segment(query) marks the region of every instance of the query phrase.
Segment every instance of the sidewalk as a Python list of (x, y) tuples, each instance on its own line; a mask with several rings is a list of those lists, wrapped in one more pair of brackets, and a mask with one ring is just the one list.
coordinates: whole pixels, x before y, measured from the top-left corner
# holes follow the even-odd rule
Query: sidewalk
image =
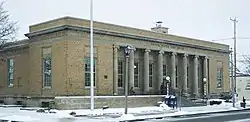
[[(18, 118), (19, 117), (23, 118), (25, 117), (29, 117), (29, 119), (36, 119), (40, 120), (45, 121), (44, 119), (49, 120), (47, 121), (53, 122), (62, 120), (66, 119), (67, 121), (65, 122), (72, 122), (72, 118), (75, 122), (79, 120), (80, 121), (89, 121), (93, 122), (108, 121), (114, 121), (139, 120), (153, 119), (158, 118), (171, 117), (188, 116), (205, 114), (214, 113), (234, 111), (240, 110), (244, 110), (244, 109), (239, 107), (239, 102), (236, 103), (236, 108), (232, 108), (232, 103), (223, 103), (220, 105), (207, 106), (195, 107), (186, 107), (175, 109), (170, 108), (165, 105), (161, 105), (160, 107), (155, 106), (149, 107), (132, 108), (128, 108), (128, 113), (126, 116), (124, 113), (124, 108), (109, 108), (104, 110), (100, 109), (95, 109), (93, 112), (88, 109), (78, 110), (51, 110), (52, 113), (46, 112), (48, 113), (40, 113), (36, 112), (36, 110), (41, 108), (26, 108), (22, 110), (19, 110), (22, 108), (18, 107), (0, 107), (0, 117), (13, 118), (13, 115)], [(76, 112), (76, 117), (68, 114), (72, 112)], [(246, 105), (250, 105), (249, 100)], [(246, 109), (250, 109), (250, 107), (246, 108)]]
[[(232, 103), (223, 103), (219, 105), (215, 105), (209, 106), (211, 105), (199, 107), (184, 107), (180, 109), (180, 108), (173, 110), (169, 108), (164, 108), (165, 111), (159, 110), (149, 110), (150, 106), (147, 110), (149, 111), (143, 111), (142, 108), (130, 108), (128, 109), (129, 111), (127, 115), (121, 114), (124, 112), (120, 111), (120, 117), (115, 118), (115, 120), (119, 121), (132, 120), (139, 120), (156, 119), (160, 119), (168, 117), (172, 117), (189, 116), (196, 116), (205, 114), (220, 113), (231, 112), (236, 111), (249, 110), (250, 108), (241, 108), (239, 104), (241, 102), (237, 102), (236, 105), (236, 107), (232, 107)], [(247, 103), (249, 105), (250, 105), (248, 101)], [(146, 108), (148, 107), (144, 107), (144, 109)], [(137, 111), (134, 110), (138, 109), (137, 110)], [(138, 111), (141, 110), (141, 112)], [(160, 108), (159, 106), (158, 109)], [(115, 109), (111, 110), (112, 111)], [(105, 116), (105, 111), (104, 114)], [(131, 111), (133, 112), (130, 112)]]
[[(94, 113), (91, 113), (90, 110), (75, 110), (73, 111), (77, 113), (76, 117), (86, 117), (94, 119), (100, 118), (101, 116), (101, 119), (105, 118), (105, 121), (109, 119), (118, 121), (133, 120), (137, 120), (156, 119), (161, 119), (165, 117), (173, 117), (186, 116), (197, 115), (213, 113), (219, 113), (233, 111), (243, 110), (245, 109), (239, 107), (239, 103), (235, 103), (237, 107), (233, 108), (231, 103), (222, 103), (221, 105), (217, 105), (209, 106), (211, 105), (206, 106), (196, 107), (186, 107), (175, 109), (170, 108), (165, 106), (157, 107), (150, 107), (132, 108), (128, 108), (128, 114), (126, 115), (122, 114), (124, 113), (124, 108), (110, 108), (105, 110), (97, 109), (96, 109)], [(71, 111), (67, 110), (66, 110), (60, 112), (64, 112), (68, 113)]]

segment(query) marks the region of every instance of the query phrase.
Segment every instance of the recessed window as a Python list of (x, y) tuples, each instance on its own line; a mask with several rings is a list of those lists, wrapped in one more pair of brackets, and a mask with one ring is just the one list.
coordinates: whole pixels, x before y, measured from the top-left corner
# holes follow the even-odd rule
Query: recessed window
[(14, 59), (10, 59), (6, 60), (8, 61), (8, 87), (13, 87), (14, 77)]
[[(90, 87), (91, 85), (91, 78), (90, 63), (90, 57), (85, 57), (84, 61), (85, 59), (85, 85), (86, 87)], [(93, 64), (93, 76), (94, 80), (93, 78), (94, 83), (94, 87), (96, 83), (96, 60), (94, 57)]]
[(137, 63), (134, 63), (134, 87), (139, 87), (139, 62), (135, 62)]
[(43, 48), (42, 50), (43, 56), (42, 60), (43, 64), (43, 87), (48, 88), (50, 88), (52, 85), (52, 61), (51, 48), (49, 47), (47, 48)]
[(149, 66), (149, 87), (153, 87), (153, 63), (150, 63)]
[(223, 63), (221, 61), (217, 61), (217, 88), (222, 88), (223, 86)]
[(120, 61), (118, 61), (118, 87), (122, 88), (124, 85), (124, 79), (123, 81), (124, 77), (123, 79), (124, 73), (124, 62)]
[(167, 76), (167, 65), (164, 64), (163, 67), (163, 76)]

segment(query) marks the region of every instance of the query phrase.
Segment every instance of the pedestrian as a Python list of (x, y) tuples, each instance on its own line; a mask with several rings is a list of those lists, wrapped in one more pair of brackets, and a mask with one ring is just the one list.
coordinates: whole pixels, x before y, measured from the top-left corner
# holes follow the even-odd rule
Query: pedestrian
[(130, 95), (134, 95), (135, 93), (134, 89), (133, 88), (132, 86), (130, 89)]
[(171, 97), (172, 96), (169, 96), (168, 101), (168, 106), (171, 107), (171, 102), (172, 104)]

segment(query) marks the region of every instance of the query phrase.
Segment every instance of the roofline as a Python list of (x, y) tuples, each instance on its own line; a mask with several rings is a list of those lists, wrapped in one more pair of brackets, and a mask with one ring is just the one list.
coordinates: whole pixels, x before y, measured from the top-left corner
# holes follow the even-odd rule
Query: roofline
[[(98, 29), (94, 29), (94, 33), (98, 34), (114, 36), (119, 37), (129, 38), (134, 39), (142, 40), (152, 42), (156, 42), (165, 44), (169, 44), (178, 46), (189, 47), (193, 48), (213, 51), (222, 53), (226, 53), (228, 54), (231, 52), (228, 50), (221, 49), (208, 47), (203, 46), (195, 45), (182, 42), (175, 42), (174, 40), (164, 39), (155, 38), (151, 37), (141, 36), (142, 35), (129, 34), (118, 32), (104, 30)], [(30, 38), (30, 37), (42, 35), (54, 32), (65, 30), (74, 30), (86, 32), (90, 32), (90, 28), (88, 27), (83, 27), (68, 25), (63, 25), (55, 27), (49, 29), (37, 31), (25, 34), (26, 37)]]
[[(69, 18), (73, 18), (76, 19), (76, 18), (68, 16), (65, 16), (61, 17), (49, 20), (45, 21), (35, 24), (32, 24), (28, 27), (36, 26), (40, 25), (45, 24), (56, 21)], [(77, 19), (79, 19), (78, 17)]]
[(17, 47), (20, 48), (25, 47), (29, 47), (28, 43), (29, 45), (29, 39), (24, 39), (14, 42), (8, 42), (4, 44), (4, 46), (2, 50), (0, 50), (0, 52), (3, 52)]
[[(49, 24), (47, 23), (58, 21), (58, 20), (69, 19), (84, 21), (91, 21), (87, 19), (80, 18), (69, 16), (63, 16), (65, 17), (61, 17), (54, 19), (53, 19), (43, 22), (36, 24), (30, 25), (29, 27), (42, 25), (45, 24)], [(115, 24), (111, 23), (104, 22), (98, 21), (94, 21), (94, 23), (97, 23), (107, 25), (116, 26), (121, 28), (134, 29), (142, 31), (146, 31), (151, 33), (164, 34), (162, 33), (156, 32), (144, 29), (141, 29), (133, 27), (120, 25)], [(217, 44), (222, 46), (226, 46), (228, 47), (230, 46), (225, 44), (219, 43), (218, 43), (206, 40), (192, 38), (188, 37), (175, 35), (167, 33), (169, 34), (166, 35), (173, 36), (185, 39), (200, 41), (207, 43), (213, 44)], [(110, 31), (112, 31), (111, 29)]]

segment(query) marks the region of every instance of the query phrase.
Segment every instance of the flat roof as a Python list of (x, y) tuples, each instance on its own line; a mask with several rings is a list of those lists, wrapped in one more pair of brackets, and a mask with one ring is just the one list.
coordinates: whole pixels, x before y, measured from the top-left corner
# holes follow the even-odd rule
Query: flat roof
[[(229, 50), (229, 45), (202, 40), (191, 38), (180, 36), (169, 34), (161, 33), (148, 30), (146, 30), (130, 27), (118, 25), (107, 23), (102, 22), (94, 21), (94, 29), (98, 29), (107, 31), (123, 33), (127, 34), (138, 35), (146, 37), (152, 37), (160, 39), (165, 39), (176, 42), (183, 42), (191, 44), (201, 45), (202, 46), (211, 47), (219, 49)], [(47, 21), (32, 25), (29, 28), (29, 33), (31, 33), (35, 32), (49, 29), (64, 25), (69, 25), (79, 27), (84, 27), (89, 28), (90, 21), (86, 19), (77, 18), (68, 16), (64, 16), (66, 17), (63, 17)]]

